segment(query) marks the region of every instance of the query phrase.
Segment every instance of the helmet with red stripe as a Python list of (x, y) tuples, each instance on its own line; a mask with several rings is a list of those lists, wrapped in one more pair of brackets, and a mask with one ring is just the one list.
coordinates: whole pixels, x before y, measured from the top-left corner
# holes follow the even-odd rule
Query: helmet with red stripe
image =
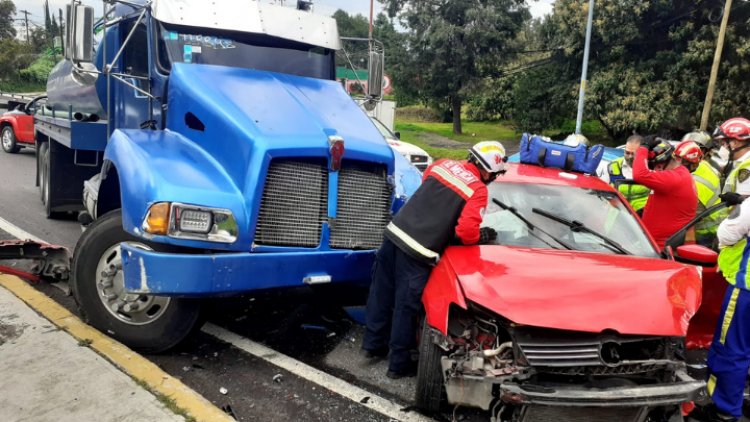
[(703, 153), (700, 147), (696, 142), (692, 141), (681, 141), (675, 148), (673, 155), (678, 158), (689, 163), (698, 164), (701, 160), (703, 156)]
[(719, 140), (728, 140), (733, 139), (745, 142), (750, 141), (750, 120), (740, 117), (736, 117), (731, 119), (727, 120), (718, 127), (716, 129), (713, 134), (713, 138)]

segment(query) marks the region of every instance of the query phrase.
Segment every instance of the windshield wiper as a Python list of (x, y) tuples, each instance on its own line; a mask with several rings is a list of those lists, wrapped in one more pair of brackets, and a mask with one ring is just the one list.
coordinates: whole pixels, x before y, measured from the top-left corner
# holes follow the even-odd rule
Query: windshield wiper
[(574, 232), (585, 232), (593, 235), (605, 242), (601, 245), (621, 254), (632, 255), (629, 251), (622, 247), (619, 243), (604, 235), (588, 227), (579, 221), (571, 221), (538, 208), (532, 208), (532, 212), (538, 214), (567, 226)]
[(516, 208), (509, 206), (495, 198), (492, 198), (492, 201), (503, 209), (510, 212), (520, 220), (525, 223), (529, 230), (529, 233), (550, 247), (554, 249), (558, 249), (545, 240), (535, 233), (536, 230), (546, 235), (565, 248), (569, 250), (575, 249), (569, 244), (553, 236), (532, 223), (521, 214), (517, 210)]

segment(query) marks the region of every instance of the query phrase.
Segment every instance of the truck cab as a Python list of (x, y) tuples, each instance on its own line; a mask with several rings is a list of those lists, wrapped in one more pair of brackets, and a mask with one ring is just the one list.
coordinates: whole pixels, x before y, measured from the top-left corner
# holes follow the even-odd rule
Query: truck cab
[(68, 55), (53, 71), (48, 82), (48, 108), (37, 116), (36, 139), (40, 152), (38, 179), (48, 214), (86, 204), (81, 222), (90, 223), (75, 248), (72, 287), (76, 301), (89, 322), (133, 348), (151, 351), (168, 349), (184, 338), (198, 321), (201, 297), (240, 293), (254, 290), (324, 284), (367, 286), (374, 252), (392, 215), (419, 183), (419, 173), (391, 151), (367, 116), (335, 80), (335, 53), (341, 46), (334, 20), (302, 10), (253, 2), (204, 2), (197, 0), (158, 0), (105, 5), (105, 18), (93, 25), (93, 8), (73, 4), (68, 9)]

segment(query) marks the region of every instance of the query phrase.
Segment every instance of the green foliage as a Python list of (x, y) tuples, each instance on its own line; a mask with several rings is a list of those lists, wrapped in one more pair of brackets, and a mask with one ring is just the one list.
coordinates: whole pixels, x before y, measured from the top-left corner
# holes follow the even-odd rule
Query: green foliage
[(384, 0), (385, 5), (391, 17), (398, 15), (402, 24), (408, 29), (407, 52), (402, 58), (399, 76), (395, 81), (398, 92), (403, 91), (427, 104), (442, 110), (450, 110), (453, 115), (453, 131), (461, 134), (461, 107), (468, 94), (478, 86), (484, 73), (496, 68), (507, 60), (507, 52), (516, 34), (521, 30), (523, 23), (530, 16), (523, 0), (510, 0), (444, 1), (440, 0)]
[(396, 118), (401, 120), (423, 122), (440, 122), (442, 117), (433, 109), (428, 107), (417, 105), (412, 105), (410, 106), (398, 107), (396, 110)]
[(41, 55), (28, 67), (20, 71), (21, 78), (32, 83), (45, 83), (50, 72), (56, 63), (55, 57), (60, 57), (54, 53), (52, 49), (48, 49), (45, 53)]
[(10, 0), (0, 0), (0, 41), (15, 38), (16, 32), (13, 26), (13, 21), (16, 10), (14, 2)]

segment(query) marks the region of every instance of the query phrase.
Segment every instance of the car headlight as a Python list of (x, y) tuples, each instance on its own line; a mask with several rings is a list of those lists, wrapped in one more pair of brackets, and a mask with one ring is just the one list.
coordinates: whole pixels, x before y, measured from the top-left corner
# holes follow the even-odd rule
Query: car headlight
[(163, 202), (152, 204), (149, 208), (141, 228), (147, 233), (159, 235), (167, 235), (175, 238), (210, 241), (210, 242), (233, 243), (238, 237), (238, 226), (236, 220), (231, 211), (225, 209), (202, 207), (177, 203), (170, 203)]

